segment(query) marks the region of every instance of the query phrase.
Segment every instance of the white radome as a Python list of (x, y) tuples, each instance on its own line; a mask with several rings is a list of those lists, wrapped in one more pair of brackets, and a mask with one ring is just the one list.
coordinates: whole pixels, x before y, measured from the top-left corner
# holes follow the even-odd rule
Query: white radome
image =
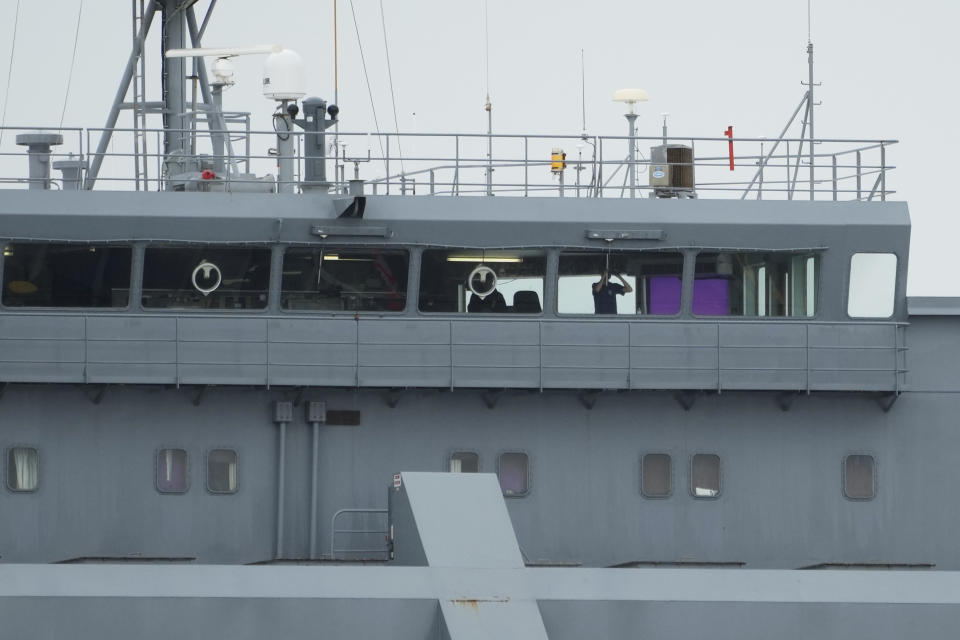
[(296, 100), (303, 97), (306, 93), (305, 67), (302, 57), (294, 51), (289, 49), (284, 49), (278, 52), (270, 53), (265, 60), (263, 78), (263, 94), (266, 98), (276, 100)]

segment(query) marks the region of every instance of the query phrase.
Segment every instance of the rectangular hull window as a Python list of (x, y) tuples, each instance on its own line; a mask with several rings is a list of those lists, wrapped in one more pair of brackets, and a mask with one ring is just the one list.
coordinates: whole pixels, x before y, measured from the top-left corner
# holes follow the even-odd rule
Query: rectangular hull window
[(697, 255), (693, 291), (693, 314), (704, 316), (784, 317), (813, 317), (816, 313), (819, 256), (808, 252), (768, 251), (732, 252), (707, 252)]
[(235, 247), (148, 247), (145, 253), (143, 283), (143, 306), (149, 308), (236, 310), (267, 308), (271, 251), (265, 248)]
[(289, 249), (284, 253), (281, 304), (284, 309), (295, 310), (400, 312), (406, 308), (409, 257), (406, 250), (317, 247)]
[(647, 454), (642, 457), (641, 468), (641, 492), (645, 497), (654, 498), (666, 498), (671, 494), (671, 457), (667, 454)]
[(603, 314), (671, 316), (680, 312), (683, 255), (675, 252), (641, 251), (569, 251), (560, 255), (558, 287), (558, 312), (562, 314)]
[(720, 495), (721, 487), (720, 457), (713, 454), (695, 454), (692, 460), (691, 483), (691, 492), (694, 497), (701, 498), (716, 498)]
[(231, 494), (237, 492), (237, 456), (236, 451), (225, 449), (216, 449), (209, 452), (207, 470), (207, 484), (209, 492), (221, 494)]
[(132, 248), (97, 245), (21, 243), (4, 245), (4, 258), (2, 302), (6, 307), (94, 308), (118, 308), (128, 306), (131, 269)]
[(528, 491), (529, 475), (529, 462), (527, 454), (519, 452), (510, 452), (501, 454), (499, 461), (498, 474), (501, 487), (505, 496), (524, 496)]
[(896, 286), (897, 255), (887, 253), (857, 253), (851, 257), (848, 299), (848, 316), (858, 318), (888, 318), (893, 315)]
[(471, 452), (457, 452), (452, 454), (449, 463), (449, 471), (456, 473), (477, 473), (479, 470), (479, 458), (478, 454)]
[(8, 472), (7, 485), (11, 491), (22, 492), (29, 492), (34, 491), (38, 488), (39, 474), (39, 458), (37, 449), (26, 447), (12, 447), (8, 452), (7, 468)]
[(546, 255), (540, 250), (445, 250), (424, 250), (422, 260), (419, 310), (423, 312), (438, 312), (484, 314), (540, 314), (542, 310), (544, 276), (546, 271)]
[(858, 500), (869, 500), (875, 497), (875, 461), (871, 455), (847, 455), (844, 464), (844, 493), (847, 498)]
[(187, 455), (184, 449), (160, 449), (157, 455), (156, 467), (157, 471), (156, 484), (158, 491), (165, 493), (184, 493), (187, 489)]

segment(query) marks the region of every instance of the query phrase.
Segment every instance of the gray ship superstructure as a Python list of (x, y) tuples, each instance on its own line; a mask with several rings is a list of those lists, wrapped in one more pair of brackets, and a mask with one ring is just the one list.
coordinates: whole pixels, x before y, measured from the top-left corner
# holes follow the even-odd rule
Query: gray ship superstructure
[[(382, 156), (344, 152), (337, 107), (296, 92), (297, 60), (284, 47), (263, 47), (276, 112), (269, 133), (248, 133), (249, 116), (223, 110), (230, 51), (176, 52), (201, 40), (192, 1), (147, 1), (117, 99), (104, 130), (16, 131), (26, 177), (0, 192), (0, 439), (4, 487), (0, 492), (0, 638), (453, 638), (946, 638), (960, 625), (960, 512), (955, 508), (960, 300), (906, 296), (910, 222), (907, 205), (889, 197), (887, 141), (812, 140), (812, 70), (804, 106), (811, 138), (763, 140), (728, 139), (655, 137), (621, 136), (448, 135), (402, 169), (387, 134)], [(146, 31), (163, 20), (163, 103), (147, 102), (136, 83)], [(216, 79), (198, 64), (196, 105), (188, 98), (186, 59), (216, 58)], [(116, 127), (123, 108), (132, 109), (137, 128)], [(738, 184), (724, 176), (738, 164), (752, 167)], [(145, 129), (150, 114), (163, 115), (163, 129)], [(135, 164), (134, 176), (100, 171)]]

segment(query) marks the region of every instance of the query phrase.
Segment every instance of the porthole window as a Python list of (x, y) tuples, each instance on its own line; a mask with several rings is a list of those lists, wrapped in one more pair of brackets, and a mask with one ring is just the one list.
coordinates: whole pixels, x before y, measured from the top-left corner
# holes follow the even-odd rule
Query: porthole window
[(185, 450), (181, 449), (166, 448), (158, 450), (156, 464), (156, 489), (162, 493), (183, 493), (187, 491), (187, 454)]
[(671, 458), (668, 454), (656, 453), (651, 453), (643, 456), (641, 462), (641, 494), (649, 498), (665, 498), (670, 496), (672, 490), (671, 483)]
[(7, 469), (7, 486), (11, 491), (20, 492), (32, 492), (38, 488), (39, 474), (39, 458), (37, 449), (29, 447), (13, 447), (8, 450)]
[(856, 454), (846, 456), (844, 463), (844, 475), (843, 479), (844, 495), (848, 498), (856, 500), (869, 500), (875, 497), (875, 460), (871, 455)]
[(721, 491), (721, 476), (720, 457), (714, 454), (697, 454), (692, 457), (691, 472), (691, 494), (697, 498), (718, 498)]
[(207, 462), (207, 488), (211, 493), (222, 494), (231, 494), (237, 491), (237, 452), (229, 449), (214, 449), (209, 452)]
[(450, 456), (449, 465), (449, 471), (455, 473), (477, 473), (479, 470), (479, 457), (477, 453), (471, 452), (455, 452)]
[(529, 487), (529, 460), (526, 453), (517, 452), (502, 453), (499, 459), (498, 472), (499, 481), (504, 495), (513, 497), (526, 495)]

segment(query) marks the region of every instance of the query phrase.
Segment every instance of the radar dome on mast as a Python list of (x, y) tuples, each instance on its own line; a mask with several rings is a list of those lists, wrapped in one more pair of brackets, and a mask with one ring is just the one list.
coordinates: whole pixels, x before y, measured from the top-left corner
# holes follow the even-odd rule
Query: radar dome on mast
[(297, 100), (306, 94), (305, 87), (306, 83), (304, 62), (300, 55), (289, 49), (283, 49), (269, 54), (264, 63), (264, 67), (262, 91), (266, 98), (276, 100)]

